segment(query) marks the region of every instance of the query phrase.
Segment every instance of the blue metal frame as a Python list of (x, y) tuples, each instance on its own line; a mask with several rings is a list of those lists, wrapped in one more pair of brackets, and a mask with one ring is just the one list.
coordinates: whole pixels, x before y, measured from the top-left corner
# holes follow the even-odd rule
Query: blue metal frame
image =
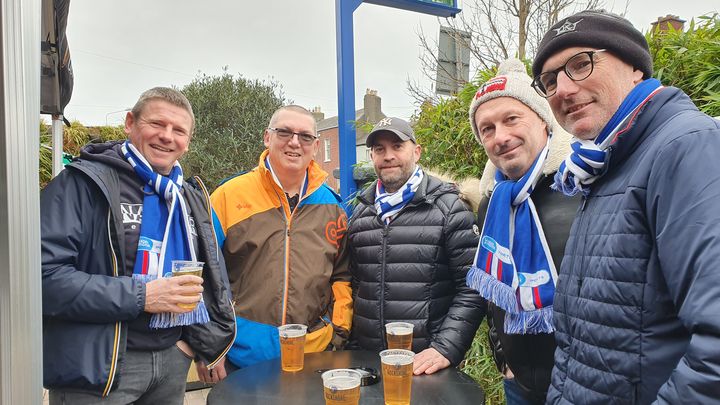
[(440, 17), (453, 17), (462, 10), (457, 8), (457, 0), (452, 0), (451, 5), (448, 5), (443, 2), (438, 2), (430, 0), (366, 0), (363, 2), (385, 6), (428, 14)]
[(355, 119), (354, 64), (354, 54), (353, 13), (361, 4), (363, 0), (336, 0), (336, 39), (337, 61), (338, 111), (339, 154), (340, 162), (340, 196), (345, 200), (357, 190), (353, 177), (353, 167), (356, 162), (356, 141), (354, 123)]
[[(336, 0), (336, 39), (337, 61), (338, 114), (339, 149), (340, 167), (340, 194), (345, 201), (356, 192), (356, 186), (353, 176), (353, 167), (356, 163), (356, 140), (354, 123), (355, 119), (354, 62), (354, 54), (353, 13), (364, 0)], [(366, 0), (364, 2), (444, 17), (454, 16), (461, 11), (457, 7), (457, 0), (452, 0), (452, 6), (427, 0)]]

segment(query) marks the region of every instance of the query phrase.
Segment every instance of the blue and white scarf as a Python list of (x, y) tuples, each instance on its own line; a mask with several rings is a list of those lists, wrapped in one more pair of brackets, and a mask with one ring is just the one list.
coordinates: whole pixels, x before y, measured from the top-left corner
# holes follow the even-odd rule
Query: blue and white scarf
[[(146, 282), (172, 275), (171, 266), (172, 260), (197, 260), (190, 227), (187, 205), (180, 191), (183, 185), (182, 167), (176, 161), (168, 176), (164, 176), (155, 172), (138, 150), (128, 140), (121, 146), (125, 158), (133, 168), (136, 174), (145, 184), (143, 190), (144, 194), (140, 234), (136, 259), (133, 270), (133, 278)], [(201, 295), (201, 300), (193, 311), (180, 314), (168, 313), (152, 314), (149, 327), (157, 329), (185, 325), (207, 323), (210, 319)]]
[(403, 186), (393, 193), (387, 193), (382, 183), (378, 178), (376, 188), (375, 207), (378, 215), (385, 224), (389, 224), (392, 219), (406, 204), (412, 200), (424, 176), (423, 172), (418, 165), (413, 173)]
[(610, 147), (620, 135), (628, 129), (628, 124), (632, 122), (642, 106), (662, 88), (661, 83), (656, 79), (647, 79), (636, 86), (625, 99), (598, 136), (593, 140), (578, 140), (570, 145), (573, 151), (561, 165), (555, 176), (552, 188), (561, 192), (566, 195), (572, 196), (582, 191), (585, 196), (589, 194), (591, 185), (605, 173), (610, 156)]
[(497, 169), (495, 178), (496, 184), (490, 200), (474, 262), (466, 278), (467, 285), (479, 292), (481, 296), (506, 311), (504, 329), (507, 334), (532, 334), (553, 332), (552, 313), (553, 298), (558, 276), (534, 203), (530, 197), (536, 184), (542, 176), (542, 169), (549, 151), (549, 141), (536, 158), (530, 169), (517, 181), (509, 180)]

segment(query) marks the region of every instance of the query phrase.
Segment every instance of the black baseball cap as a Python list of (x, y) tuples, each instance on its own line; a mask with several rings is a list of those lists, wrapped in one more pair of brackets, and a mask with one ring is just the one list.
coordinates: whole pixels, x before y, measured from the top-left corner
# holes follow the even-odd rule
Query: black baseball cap
[(406, 121), (396, 117), (387, 117), (382, 119), (377, 123), (369, 134), (366, 140), (366, 147), (372, 147), (376, 136), (381, 133), (386, 132), (390, 132), (397, 136), (400, 140), (405, 141), (409, 140), (417, 144), (414, 132), (411, 126)]

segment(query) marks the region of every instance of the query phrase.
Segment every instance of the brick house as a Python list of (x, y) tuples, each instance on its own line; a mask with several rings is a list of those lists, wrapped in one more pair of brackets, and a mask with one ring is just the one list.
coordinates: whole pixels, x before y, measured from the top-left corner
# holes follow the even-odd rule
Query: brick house
[[(329, 174), (326, 184), (337, 191), (340, 188), (339, 181), (334, 175), (339, 167), (339, 148), (338, 125), (338, 117), (336, 116), (324, 119), (324, 115), (317, 108), (312, 111), (317, 120), (318, 132), (320, 143), (319, 151), (315, 158), (316, 162)], [(373, 125), (387, 116), (381, 110), (381, 100), (376, 91), (368, 89), (364, 97), (363, 108), (356, 110), (355, 116), (355, 120), (358, 125), (368, 124)], [(369, 150), (365, 145), (365, 141), (369, 133), (361, 129), (357, 129), (355, 138), (356, 152), (356, 162), (370, 161)]]

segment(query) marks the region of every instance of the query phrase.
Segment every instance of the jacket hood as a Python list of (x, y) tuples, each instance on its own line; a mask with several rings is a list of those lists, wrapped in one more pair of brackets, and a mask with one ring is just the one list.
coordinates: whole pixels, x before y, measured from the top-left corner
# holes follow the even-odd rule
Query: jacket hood
[[(560, 165), (571, 152), (570, 144), (574, 139), (571, 134), (562, 129), (559, 125), (555, 125), (552, 138), (550, 140), (550, 146), (547, 158), (542, 171), (543, 175), (549, 175), (555, 173), (558, 169)], [(489, 197), (494, 187), (495, 174), (497, 169), (492, 162), (488, 160), (485, 167), (480, 181), (479, 188), (481, 196)]]
[(101, 162), (119, 170), (123, 170), (135, 173), (132, 167), (124, 158), (121, 148), (124, 140), (94, 144), (89, 144), (81, 148), (80, 159), (83, 160)]

